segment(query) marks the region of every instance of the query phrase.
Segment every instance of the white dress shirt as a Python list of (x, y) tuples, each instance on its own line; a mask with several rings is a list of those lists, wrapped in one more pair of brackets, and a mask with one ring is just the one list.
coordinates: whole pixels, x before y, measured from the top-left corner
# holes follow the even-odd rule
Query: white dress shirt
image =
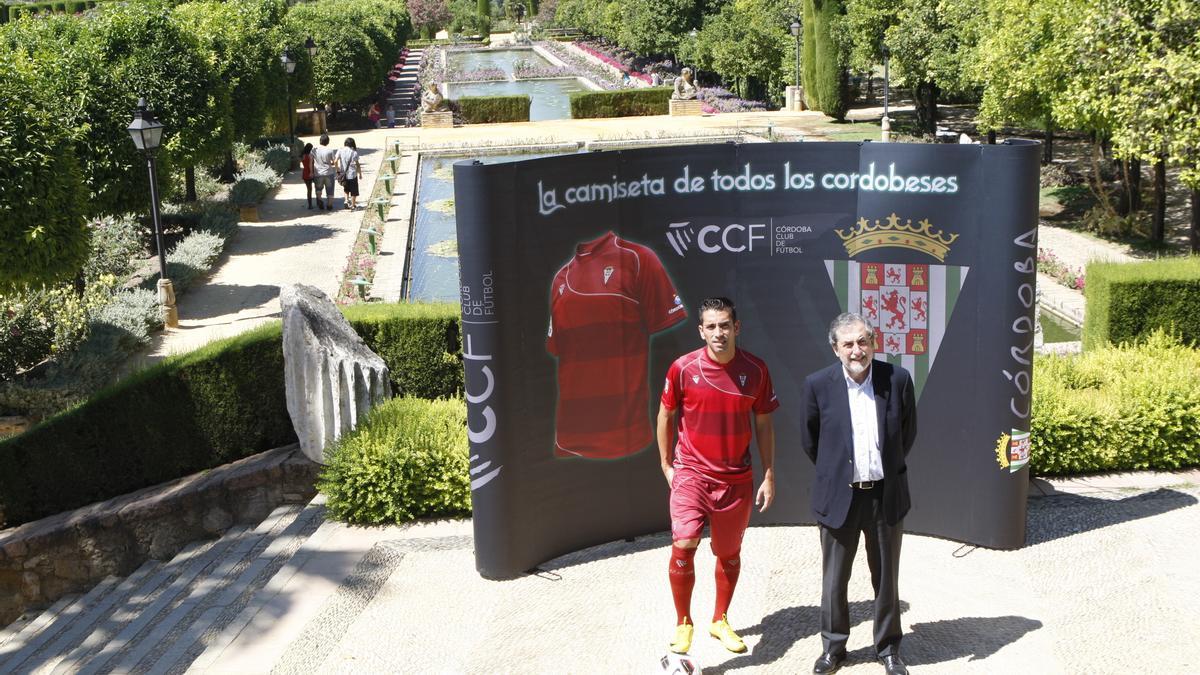
[(855, 382), (843, 368), (847, 389), (853, 434), (853, 466), (852, 476), (854, 482), (864, 481), (883, 480), (883, 475), (877, 413), (873, 391), (872, 380), (873, 369), (869, 370), (862, 384)]

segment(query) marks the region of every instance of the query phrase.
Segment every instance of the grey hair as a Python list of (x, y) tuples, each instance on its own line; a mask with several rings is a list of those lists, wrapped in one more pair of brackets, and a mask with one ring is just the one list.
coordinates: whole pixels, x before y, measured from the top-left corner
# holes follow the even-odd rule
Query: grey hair
[(867, 336), (873, 340), (875, 336), (875, 329), (863, 316), (857, 313), (847, 312), (840, 314), (834, 318), (830, 325), (828, 334), (829, 344), (836, 347), (837, 341), (837, 333), (842, 329), (861, 323), (867, 328)]

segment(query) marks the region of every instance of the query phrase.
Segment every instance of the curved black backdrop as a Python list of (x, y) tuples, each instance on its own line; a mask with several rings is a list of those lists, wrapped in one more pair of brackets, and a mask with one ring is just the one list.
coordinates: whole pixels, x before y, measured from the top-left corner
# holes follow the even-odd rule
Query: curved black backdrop
[[(641, 270), (659, 261), (687, 313), (686, 319), (648, 337), (646, 419), (653, 421), (664, 371), (676, 356), (699, 347), (695, 306), (704, 296), (727, 295), (736, 300), (743, 329), (739, 344), (768, 362), (782, 407), (775, 413), (778, 502), (765, 514), (755, 513), (752, 524), (813, 522), (809, 506), (812, 466), (798, 446), (800, 388), (804, 375), (834, 361), (824, 333), (830, 319), (845, 308), (879, 316), (881, 355), (914, 370), (919, 392), (919, 435), (908, 462), (913, 504), (905, 529), (994, 548), (1013, 549), (1024, 544), (1027, 479), (1019, 470), (1027, 459), (1033, 326), (1039, 153), (1037, 143), (1020, 141), (993, 146), (852, 143), (730, 144), (583, 154), (499, 164), (458, 163), (455, 178), (477, 569), (488, 578), (512, 577), (560, 554), (602, 542), (668, 529), (667, 490), (653, 441), (620, 460), (555, 456), (559, 361), (546, 345), (555, 275), (577, 252), (577, 246), (610, 233), (642, 247), (638, 261), (627, 251), (617, 258)], [(627, 338), (627, 326), (612, 324), (613, 340)], [(607, 409), (599, 405), (594, 422), (602, 426)], [(610, 264), (598, 283), (614, 283)]]

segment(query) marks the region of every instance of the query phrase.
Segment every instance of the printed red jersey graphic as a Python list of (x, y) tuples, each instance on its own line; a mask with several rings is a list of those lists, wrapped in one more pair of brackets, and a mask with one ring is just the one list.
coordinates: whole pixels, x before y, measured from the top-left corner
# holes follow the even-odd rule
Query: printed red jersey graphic
[(686, 311), (657, 255), (648, 247), (619, 238), (612, 231), (596, 240), (578, 245), (574, 257), (555, 275), (551, 288), (550, 311), (547, 351), (558, 358), (558, 394), (555, 455), (608, 459), (624, 457), (646, 448), (654, 438), (649, 417), (648, 368), (649, 336), (684, 321)]
[(752, 433), (750, 413), (763, 414), (770, 413), (779, 407), (766, 364), (760, 359), (741, 349), (737, 350), (734, 359), (727, 364), (716, 362), (708, 354), (704, 347), (677, 359), (669, 368), (661, 398), (662, 405), (678, 412), (678, 440), (676, 445), (674, 465), (678, 468), (690, 468), (711, 479), (731, 483), (752, 481), (751, 460), (749, 449)]

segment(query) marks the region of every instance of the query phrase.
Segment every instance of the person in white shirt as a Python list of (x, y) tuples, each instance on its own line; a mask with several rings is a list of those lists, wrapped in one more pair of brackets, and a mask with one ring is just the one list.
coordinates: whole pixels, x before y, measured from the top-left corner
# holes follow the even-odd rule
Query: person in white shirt
[[(313, 164), (313, 173), (318, 210), (324, 209), (333, 210), (335, 176), (336, 174), (334, 164), (336, 157), (337, 151), (329, 146), (329, 134), (321, 134), (319, 141), (319, 145), (312, 150)], [(323, 191), (327, 195), (328, 205), (322, 198)]]
[(822, 653), (812, 671), (818, 675), (836, 672), (845, 661), (850, 622), (847, 587), (861, 532), (865, 536), (867, 557), (875, 594), (873, 639), (876, 652), (888, 675), (907, 675), (907, 669), (900, 656), (901, 629), (898, 579), (903, 519), (910, 507), (906, 460), (917, 434), (916, 401), (911, 375), (900, 366), (874, 359), (877, 330), (859, 314), (845, 313), (834, 319), (829, 330), (829, 342), (839, 362), (807, 376), (803, 387), (804, 423), (801, 429), (801, 447), (815, 464), (812, 506), (820, 531), (823, 567), (821, 614)]
[(342, 148), (336, 152), (335, 165), (338, 177), (344, 189), (345, 197), (344, 202), (345, 208), (353, 210), (357, 208), (357, 199), (359, 195), (359, 177), (361, 173), (361, 164), (354, 139), (347, 137)]

